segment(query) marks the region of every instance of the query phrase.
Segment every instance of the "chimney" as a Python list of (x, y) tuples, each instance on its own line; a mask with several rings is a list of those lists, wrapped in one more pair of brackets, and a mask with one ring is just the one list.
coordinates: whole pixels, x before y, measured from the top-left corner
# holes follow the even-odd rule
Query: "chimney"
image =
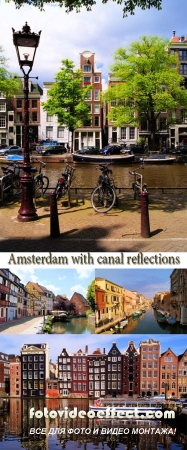
[(103, 354), (105, 354), (105, 348), (103, 348)]
[(173, 31), (173, 37), (175, 37), (175, 35), (176, 31), (174, 29)]
[(88, 353), (88, 345), (86, 345), (85, 348), (85, 353)]

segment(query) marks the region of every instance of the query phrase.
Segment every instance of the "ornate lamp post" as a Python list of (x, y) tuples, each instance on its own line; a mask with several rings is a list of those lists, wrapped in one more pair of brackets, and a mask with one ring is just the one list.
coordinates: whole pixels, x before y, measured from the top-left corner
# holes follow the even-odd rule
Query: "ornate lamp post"
[(38, 34), (32, 33), (30, 28), (26, 22), (21, 31), (16, 32), (12, 27), (13, 35), (13, 42), (16, 48), (16, 50), (20, 68), (23, 73), (24, 82), (24, 86), (23, 90), (24, 94), (24, 153), (23, 170), (23, 174), (21, 178), (22, 189), (22, 193), (21, 206), (18, 212), (19, 213), (18, 218), (21, 221), (32, 221), (37, 219), (37, 214), (33, 202), (33, 180), (31, 174), (30, 154), (29, 145), (29, 99), (28, 101), (29, 87), (28, 82), (29, 78), (29, 74), (31, 71), (33, 66), (36, 50), (39, 44), (41, 30)]

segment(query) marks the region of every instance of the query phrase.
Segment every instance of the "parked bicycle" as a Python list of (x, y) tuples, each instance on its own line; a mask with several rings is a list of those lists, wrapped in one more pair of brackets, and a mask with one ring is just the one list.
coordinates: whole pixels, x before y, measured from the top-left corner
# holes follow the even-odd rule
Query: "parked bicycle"
[[(147, 184), (145, 183), (143, 183), (143, 175), (138, 173), (135, 171), (130, 171), (129, 173), (134, 176), (134, 182), (132, 184), (132, 188), (134, 192), (134, 200), (136, 200), (140, 198), (140, 194), (143, 192), (147, 192)], [(142, 168), (141, 166), (140, 168)]]
[[(40, 164), (39, 170), (35, 167), (31, 167), (31, 174), (33, 178), (35, 192), (39, 192), (40, 194), (44, 194), (48, 188), (49, 184), (49, 180), (47, 176), (43, 175), (42, 170), (42, 166), (44, 167), (46, 164), (41, 161), (37, 159), (34, 160)], [(4, 175), (9, 175), (11, 182), (11, 187), (15, 194), (19, 194), (21, 191), (21, 179), (23, 171), (23, 167), (19, 165), (15, 164), (12, 166), (2, 166), (2, 170)], [(34, 175), (38, 172), (36, 176)]]
[(62, 172), (62, 177), (58, 179), (58, 181), (55, 189), (56, 199), (58, 199), (64, 196), (68, 193), (69, 190), (71, 185), (74, 178), (74, 171), (77, 170), (68, 164), (67, 163), (64, 172)]
[(99, 177), (98, 181), (98, 185), (93, 191), (91, 195), (91, 203), (94, 210), (99, 213), (106, 213), (110, 210), (111, 210), (115, 203), (117, 199), (114, 183), (112, 176), (111, 178), (112, 172), (112, 170), (108, 168), (108, 164), (101, 164), (95, 168), (101, 170), (102, 174)]

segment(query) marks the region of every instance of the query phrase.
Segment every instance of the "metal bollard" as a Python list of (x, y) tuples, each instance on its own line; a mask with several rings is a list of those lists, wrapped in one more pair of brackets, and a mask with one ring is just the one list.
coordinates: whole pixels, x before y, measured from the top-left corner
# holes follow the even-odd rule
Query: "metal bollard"
[(60, 233), (59, 226), (58, 214), (57, 205), (57, 201), (55, 191), (52, 191), (50, 194), (50, 236), (53, 238), (55, 238), (59, 237)]
[(148, 193), (144, 191), (141, 194), (141, 236), (145, 238), (149, 238), (150, 236), (150, 225), (149, 220), (148, 201)]

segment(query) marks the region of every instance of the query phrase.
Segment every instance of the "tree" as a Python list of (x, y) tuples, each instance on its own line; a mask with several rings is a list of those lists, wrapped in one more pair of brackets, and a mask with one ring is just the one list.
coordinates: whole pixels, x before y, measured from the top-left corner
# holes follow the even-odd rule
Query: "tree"
[(94, 280), (89, 284), (87, 292), (86, 297), (89, 303), (92, 310), (94, 311), (95, 309), (95, 280)]
[(169, 53), (169, 44), (164, 38), (160, 38), (156, 36), (143, 36), (140, 41), (132, 43), (129, 47), (128, 50), (121, 48), (115, 52), (111, 75), (117, 77), (118, 81), (114, 87), (110, 87), (105, 93), (103, 97), (105, 101), (110, 102), (115, 100), (116, 105), (110, 109), (108, 117), (114, 121), (115, 125), (124, 127), (126, 125), (138, 126), (142, 121), (146, 119), (151, 136), (151, 141), (153, 148), (155, 145), (155, 137), (156, 131), (160, 131), (157, 127), (158, 120), (162, 111), (168, 111), (167, 122), (167, 126), (173, 122), (172, 113), (179, 105), (185, 109), (187, 106), (187, 91), (184, 85), (184, 78), (178, 73), (179, 65), (178, 55)]
[[(162, 0), (113, 0), (120, 4), (124, 5), (123, 10), (123, 17), (125, 17), (129, 14), (134, 15), (135, 7), (139, 7), (143, 10), (149, 9), (153, 7), (159, 10), (161, 10)], [(84, 5), (89, 12), (92, 8), (92, 6), (96, 4), (96, 0), (60, 0), (58, 3), (60, 7), (64, 6), (67, 13), (68, 13), (74, 10), (79, 13), (81, 9)], [(50, 4), (57, 3), (57, 0), (13, 0), (15, 4), (16, 8), (20, 8), (22, 5), (27, 4), (32, 5), (39, 8), (40, 10), (44, 10), (44, 5), (49, 3)], [(109, 1), (107, 0), (102, 0), (102, 3), (105, 4)], [(8, 2), (11, 0), (5, 0)]]
[(0, 93), (4, 94), (7, 98), (17, 94), (20, 93), (21, 89), (21, 80), (13, 77), (17, 76), (13, 73), (12, 73), (7, 70), (8, 64), (8, 59), (4, 57), (3, 53), (3, 49), (0, 45)]
[(58, 301), (54, 303), (54, 305), (53, 309), (56, 310), (63, 311), (67, 311), (67, 306), (65, 301), (59, 299)]
[(59, 125), (66, 125), (72, 134), (72, 144), (73, 140), (74, 130), (81, 126), (84, 122), (89, 120), (90, 116), (90, 111), (86, 101), (88, 93), (92, 88), (92, 84), (86, 87), (83, 87), (83, 77), (81, 69), (74, 70), (74, 66), (73, 61), (66, 59), (62, 61), (62, 65), (60, 71), (55, 76), (55, 81), (48, 92), (48, 100), (42, 103), (43, 108), (50, 114), (57, 114)]

